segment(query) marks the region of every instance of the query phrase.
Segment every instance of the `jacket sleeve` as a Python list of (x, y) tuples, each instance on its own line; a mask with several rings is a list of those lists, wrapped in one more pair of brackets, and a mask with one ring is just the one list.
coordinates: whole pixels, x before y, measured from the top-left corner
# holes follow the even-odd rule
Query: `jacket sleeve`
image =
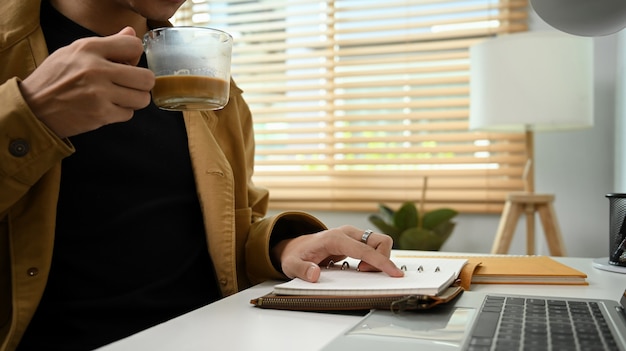
[(269, 252), (272, 245), (283, 239), (293, 238), (301, 235), (315, 233), (326, 229), (326, 226), (317, 218), (307, 213), (298, 211), (287, 211), (261, 220), (253, 223), (249, 239), (246, 248), (246, 256), (248, 275), (252, 284), (257, 284), (268, 279), (287, 279), (278, 266), (273, 265)]
[(74, 152), (73, 146), (58, 137), (36, 118), (22, 97), (19, 87), (19, 78), (12, 78), (0, 85), (0, 100), (3, 106), (0, 110), (0, 217), (30, 189), (42, 176), (61, 160)]

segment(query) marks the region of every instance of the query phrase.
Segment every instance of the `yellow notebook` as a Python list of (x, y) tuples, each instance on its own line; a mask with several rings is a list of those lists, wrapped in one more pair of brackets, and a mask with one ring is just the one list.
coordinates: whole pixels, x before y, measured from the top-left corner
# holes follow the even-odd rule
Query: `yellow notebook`
[[(547, 256), (538, 255), (534, 256), (496, 255), (492, 256), (444, 256), (447, 257), (464, 258), (468, 259), (468, 263), (463, 270), (473, 269), (473, 272), (462, 272), (461, 277), (462, 278), (471, 274), (471, 284), (538, 284), (561, 285), (588, 285), (586, 274), (580, 271), (559, 262)], [(400, 255), (399, 258), (418, 258), (423, 256), (411, 255)]]

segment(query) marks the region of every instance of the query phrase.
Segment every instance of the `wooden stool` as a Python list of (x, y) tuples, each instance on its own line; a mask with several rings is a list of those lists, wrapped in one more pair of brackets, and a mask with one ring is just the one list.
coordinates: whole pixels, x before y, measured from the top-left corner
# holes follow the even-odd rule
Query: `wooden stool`
[(554, 195), (548, 195), (529, 193), (510, 193), (507, 198), (494, 242), (492, 248), (491, 253), (496, 254), (507, 254), (519, 219), (522, 213), (526, 213), (527, 249), (527, 254), (533, 255), (535, 246), (535, 212), (539, 212), (539, 214), (551, 256), (565, 256), (565, 249), (561, 234), (553, 206)]

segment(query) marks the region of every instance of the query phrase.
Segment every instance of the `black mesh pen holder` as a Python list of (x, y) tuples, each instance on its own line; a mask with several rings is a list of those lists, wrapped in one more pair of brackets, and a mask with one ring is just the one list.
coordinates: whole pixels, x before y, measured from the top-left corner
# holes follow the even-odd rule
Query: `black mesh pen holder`
[(609, 200), (610, 240), (609, 262), (611, 265), (622, 266), (626, 266), (626, 193), (613, 193), (605, 195)]

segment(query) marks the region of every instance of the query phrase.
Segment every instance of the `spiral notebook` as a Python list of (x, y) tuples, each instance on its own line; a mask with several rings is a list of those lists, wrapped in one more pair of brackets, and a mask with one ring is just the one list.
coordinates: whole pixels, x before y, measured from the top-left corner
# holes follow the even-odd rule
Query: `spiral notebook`
[(273, 291), (265, 295), (251, 300), (250, 303), (259, 308), (308, 311), (338, 311), (378, 309), (398, 311), (407, 310), (423, 310), (452, 301), (465, 290), (459, 283), (458, 278), (467, 261), (463, 259), (425, 258), (423, 259), (413, 259), (405, 263), (399, 260), (394, 262), (406, 272), (403, 277), (393, 278), (382, 272), (363, 272), (356, 269), (358, 261), (350, 259), (323, 268), (318, 282), (312, 283), (296, 278), (288, 282), (275, 285)]
[(454, 283), (468, 260), (464, 259), (432, 258), (422, 258), (424, 259), (400, 260), (394, 260), (397, 266), (402, 268), (405, 272), (405, 276), (400, 278), (391, 277), (382, 272), (361, 272), (356, 269), (357, 261), (349, 259), (338, 264), (334, 264), (330, 267), (323, 268), (318, 282), (312, 283), (297, 278), (274, 286), (274, 293), (285, 295), (375, 295), (391, 294), (437, 295)]

